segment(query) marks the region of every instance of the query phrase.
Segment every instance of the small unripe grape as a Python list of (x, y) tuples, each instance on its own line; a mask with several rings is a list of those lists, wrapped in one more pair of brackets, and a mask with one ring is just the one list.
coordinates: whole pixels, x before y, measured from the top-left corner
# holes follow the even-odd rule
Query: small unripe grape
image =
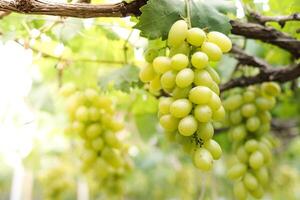
[(190, 51), (190, 47), (187, 42), (182, 42), (182, 43), (175, 47), (170, 48), (170, 51), (169, 56), (173, 56), (177, 54), (180, 54), (189, 55)]
[(224, 104), (225, 109), (230, 111), (234, 110), (238, 108), (242, 105), (242, 96), (238, 94), (237, 94), (230, 96), (225, 100), (223, 104)]
[(192, 28), (188, 30), (187, 35), (187, 40), (191, 45), (196, 46), (196, 47), (201, 46), (201, 45), (204, 41), (206, 38), (206, 34), (202, 29), (198, 28)]
[(177, 118), (181, 118), (186, 116), (191, 112), (192, 108), (192, 103), (187, 99), (177, 99), (179, 100), (175, 100), (170, 106), (170, 112), (172, 115), (173, 116)]
[(258, 116), (262, 124), (267, 123), (269, 123), (271, 120), (271, 115), (269, 111), (263, 111), (265, 112), (260, 112), (259, 111)]
[(223, 53), (228, 52), (231, 50), (232, 46), (231, 40), (225, 35), (222, 33), (216, 31), (212, 31), (207, 34), (207, 41), (210, 42), (211, 42), (219, 46), (220, 50), (221, 49)]
[(258, 169), (262, 167), (264, 163), (264, 157), (262, 153), (258, 151), (256, 151), (252, 153), (249, 158), (249, 166), (250, 164), (251, 168), (256, 169)]
[(181, 44), (186, 39), (188, 30), (188, 26), (186, 22), (183, 20), (177, 20), (171, 27), (168, 36), (168, 45), (172, 47), (175, 47)]
[(185, 88), (183, 88), (175, 87), (173, 91), (172, 95), (174, 99), (187, 98), (192, 87), (193, 86), (189, 86)]
[(262, 154), (264, 158), (264, 160), (267, 164), (268, 163), (271, 161), (272, 157), (272, 153), (268, 146), (265, 144), (261, 142), (260, 142), (258, 146), (258, 149)]
[(97, 123), (95, 123), (90, 125), (89, 125), (86, 130), (86, 135), (89, 137), (87, 138), (93, 139), (100, 135), (102, 130), (101, 126)]
[(198, 69), (202, 69), (206, 67), (208, 64), (208, 55), (207, 55), (204, 53), (200, 51), (198, 51), (194, 53), (191, 58), (191, 62), (194, 67)]
[(231, 124), (236, 125), (242, 122), (243, 118), (240, 110), (235, 110), (229, 113), (229, 119), (230, 123), (233, 123)]
[(239, 125), (239, 126), (234, 127), (230, 129), (231, 135), (233, 141), (237, 141), (237, 142), (242, 140), (246, 137), (247, 133), (245, 127), (243, 125)]
[(161, 125), (165, 130), (169, 131), (173, 131), (177, 130), (178, 125), (179, 121), (178, 119), (169, 114), (161, 116), (159, 121)]
[(244, 163), (247, 163), (249, 158), (249, 155), (243, 146), (240, 146), (237, 151), (236, 153), (237, 157), (239, 160), (240, 161)]
[(250, 103), (248, 104), (244, 104), (241, 109), (241, 113), (244, 117), (248, 118), (253, 116), (255, 115), (257, 110), (256, 111), (256, 106), (254, 104), (250, 104)]
[(214, 81), (218, 84), (220, 84), (221, 80), (218, 74), (215, 70), (216, 69), (214, 69), (211, 67), (206, 67), (205, 69), (210, 75)]
[(265, 186), (268, 185), (269, 181), (269, 173), (266, 167), (261, 167), (261, 168), (255, 171), (255, 176), (261, 185)]
[(261, 199), (263, 196), (264, 192), (262, 187), (257, 187), (255, 190), (251, 191), (250, 192), (252, 196), (258, 199)]
[(193, 70), (189, 68), (185, 68), (178, 72), (178, 73), (176, 77), (176, 85), (181, 88), (183, 88), (187, 87), (193, 83), (194, 79), (194, 74)]
[(153, 93), (157, 93), (161, 88), (160, 78), (161, 77), (157, 76), (152, 80), (150, 81), (149, 86), (149, 91)]
[(219, 106), (221, 107), (217, 110), (213, 112), (213, 114), (212, 119), (216, 121), (222, 121), (225, 117), (225, 110), (223, 106)]
[(215, 140), (211, 139), (208, 140), (204, 142), (204, 146), (203, 147), (208, 150), (211, 154), (214, 160), (218, 160), (221, 156), (222, 154), (222, 150), (220, 146)]
[(212, 138), (214, 133), (214, 129), (212, 123), (208, 122), (209, 123), (199, 123), (198, 125), (197, 136), (204, 141), (206, 141)]
[(116, 148), (120, 148), (121, 144), (119, 139), (116, 137), (115, 133), (109, 131), (105, 133), (104, 137), (106, 144), (107, 144), (111, 147), (114, 148), (118, 149)]
[(213, 80), (210, 75), (206, 70), (201, 69), (197, 69), (196, 71), (195, 69), (195, 74), (194, 81), (195, 85), (200, 86), (204, 86), (208, 87), (212, 84)]
[(253, 132), (254, 132), (259, 129), (260, 125), (261, 125), (260, 121), (258, 117), (251, 117), (247, 119), (246, 123), (246, 127), (248, 131)]
[(237, 200), (246, 200), (247, 198), (248, 193), (247, 190), (244, 185), (242, 181), (240, 181), (234, 184), (233, 192), (234, 190), (234, 195)]
[(222, 52), (220, 48), (215, 44), (210, 42), (204, 42), (201, 47), (201, 51), (208, 55), (209, 60), (214, 61), (218, 61), (220, 60), (222, 56)]
[(258, 97), (255, 102), (257, 106), (259, 109), (264, 111), (272, 109), (275, 105), (276, 101), (274, 97)]
[(189, 60), (187, 56), (183, 54), (178, 54), (174, 55), (171, 59), (171, 63), (172, 69), (177, 70), (181, 70), (187, 67), (189, 63)]
[(154, 71), (158, 74), (162, 74), (166, 72), (171, 69), (171, 60), (167, 57), (163, 56), (160, 56), (156, 57), (153, 61), (153, 67)]
[(254, 101), (255, 99), (255, 95), (256, 97), (255, 92), (248, 90), (244, 92), (243, 95), (243, 102), (245, 103), (249, 103)]
[(211, 170), (213, 162), (213, 158), (210, 152), (207, 150), (203, 148), (200, 148), (196, 150), (193, 157), (193, 160), (196, 167), (204, 171), (208, 171)]
[(216, 94), (214, 93), (212, 93), (211, 99), (208, 103), (208, 105), (212, 110), (214, 112), (218, 110), (221, 106), (222, 105), (220, 97)]
[(261, 88), (263, 93), (269, 96), (278, 96), (280, 94), (281, 90), (280, 86), (277, 83), (273, 82), (264, 82), (266, 83), (262, 83)]
[(148, 49), (147, 49), (144, 54), (145, 60), (150, 63), (158, 56), (158, 50), (154, 49), (150, 49), (152, 48)]
[(156, 75), (155, 71), (154, 70), (152, 65), (150, 64), (148, 64), (142, 68), (139, 74), (139, 77), (141, 81), (145, 83), (146, 82), (148, 82), (154, 79)]
[(205, 123), (210, 121), (212, 117), (212, 111), (209, 106), (205, 105), (197, 105), (194, 110), (194, 115), (196, 119), (200, 122)]
[(176, 83), (175, 80), (176, 82), (176, 76), (177, 74), (173, 71), (168, 71), (164, 73), (161, 77), (160, 82), (161, 80), (161, 85), (163, 89), (173, 89), (175, 87)]
[(179, 124), (178, 125), (178, 129), (179, 133), (183, 135), (184, 136), (190, 136), (196, 132), (197, 131), (198, 123), (196, 119), (191, 115), (190, 115), (188, 116), (187, 116), (180, 120)]
[(207, 87), (203, 86), (197, 86), (190, 90), (189, 96), (189, 100), (194, 103), (197, 104), (207, 104), (210, 100), (212, 95), (212, 91)]
[(251, 153), (257, 150), (258, 148), (258, 142), (256, 140), (252, 139), (251, 139), (247, 141), (244, 146), (245, 150), (249, 153)]
[(227, 175), (228, 178), (234, 180), (238, 179), (244, 176), (247, 170), (247, 166), (246, 165), (241, 163), (238, 163), (234, 165), (228, 170)]
[(170, 106), (174, 100), (172, 99), (174, 98), (168, 97), (163, 97), (159, 99), (159, 104), (158, 106), (159, 114), (166, 115), (164, 114), (169, 114), (170, 112)]
[(80, 106), (76, 111), (76, 119), (83, 122), (87, 121), (89, 117), (89, 115), (87, 107), (83, 106)]
[(247, 189), (252, 191), (256, 189), (258, 187), (258, 183), (256, 178), (250, 173), (246, 173), (246, 175), (245, 175), (243, 180), (244, 184)]

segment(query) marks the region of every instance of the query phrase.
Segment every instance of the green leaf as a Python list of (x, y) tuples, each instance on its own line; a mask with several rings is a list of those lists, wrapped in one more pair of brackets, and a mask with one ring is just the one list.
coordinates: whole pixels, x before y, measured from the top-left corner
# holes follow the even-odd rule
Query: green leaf
[(130, 88), (131, 88), (139, 84), (139, 69), (134, 66), (128, 65), (126, 66), (121, 68), (113, 71), (113, 72), (104, 76), (100, 77), (98, 83), (101, 88), (105, 90), (109, 89), (112, 87), (115, 89), (120, 90), (125, 92), (129, 92)]
[[(150, 39), (155, 39), (161, 37), (163, 40), (167, 38), (168, 32), (173, 23), (181, 18), (186, 16), (185, 6), (184, 1), (172, 0), (149, 0), (147, 4), (141, 8), (142, 14), (139, 21), (134, 28), (141, 30), (141, 35)], [(191, 7), (191, 21), (193, 27), (207, 28), (209, 31), (213, 30), (222, 32), (226, 34), (230, 33), (231, 26), (229, 23), (229, 18), (220, 12), (229, 12), (233, 9), (227, 5), (229, 4), (219, 3), (215, 0), (209, 3), (201, 0), (194, 0)]]

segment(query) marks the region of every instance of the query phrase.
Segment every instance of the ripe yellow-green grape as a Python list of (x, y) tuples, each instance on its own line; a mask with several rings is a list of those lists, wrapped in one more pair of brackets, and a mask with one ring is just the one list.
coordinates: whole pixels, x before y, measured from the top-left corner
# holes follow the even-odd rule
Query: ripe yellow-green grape
[[(168, 97), (159, 98), (158, 109), (159, 122), (169, 139), (180, 143), (185, 151), (192, 155), (195, 166), (204, 171), (211, 170), (213, 162), (221, 157), (222, 151), (218, 143), (213, 139), (214, 131), (213, 122), (222, 122), (225, 118), (225, 110), (221, 102), (219, 85), (221, 81), (219, 76), (215, 69), (209, 66), (211, 61), (216, 61), (221, 60), (222, 52), (228, 52), (231, 44), (230, 39), (218, 32), (213, 32), (207, 33), (203, 30), (197, 27), (188, 28), (187, 23), (183, 20), (177, 20), (171, 27), (168, 34), (167, 45), (164, 49), (165, 54), (160, 53), (150, 50), (145, 51), (145, 60), (150, 63), (140, 71), (140, 77), (141, 81), (148, 85), (148, 89), (154, 96), (164, 95)], [(232, 107), (232, 110), (236, 108), (235, 102), (239, 102), (242, 98), (241, 96), (223, 105)], [(210, 41), (208, 41), (207, 35), (210, 35)], [(250, 109), (246, 107), (245, 110)]]

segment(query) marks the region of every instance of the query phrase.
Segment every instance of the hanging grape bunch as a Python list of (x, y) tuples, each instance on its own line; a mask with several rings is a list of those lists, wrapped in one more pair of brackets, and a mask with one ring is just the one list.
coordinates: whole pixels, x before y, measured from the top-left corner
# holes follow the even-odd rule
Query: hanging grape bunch
[(234, 147), (234, 151), (237, 158), (230, 168), (228, 170), (227, 174), (229, 178), (236, 181), (234, 185), (234, 194), (237, 199), (246, 199), (249, 192), (254, 198), (261, 198), (264, 192), (264, 188), (270, 183), (269, 178), (269, 169), (272, 159), (272, 149), (274, 146), (270, 133), (269, 135), (271, 120), (270, 110), (275, 106), (276, 102), (275, 98), (280, 92), (280, 87), (277, 83), (271, 82), (266, 82), (261, 85), (255, 86), (250, 86), (245, 89), (239, 89), (229, 96), (224, 102), (224, 106), (227, 113), (227, 122), (230, 127), (232, 127), (229, 131), (229, 138), (232, 142)]
[(209, 61), (219, 61), (224, 53), (230, 51), (232, 44), (229, 38), (222, 33), (214, 31), (207, 33), (201, 29), (196, 27), (189, 29), (187, 23), (183, 20), (179, 20), (174, 23), (171, 28), (168, 35), (168, 47), (164, 56), (155, 56), (158, 54), (153, 50), (147, 50), (145, 56), (148, 63), (140, 72), (140, 78), (143, 82), (148, 83), (149, 91), (154, 94), (159, 94), (161, 90), (168, 96), (159, 98), (159, 120), (161, 125), (167, 134), (175, 136), (179, 143), (183, 144), (184, 149), (192, 155), (195, 166), (200, 169), (206, 171), (211, 170), (213, 161), (220, 158), (222, 151), (218, 143), (212, 139), (214, 132), (212, 121), (221, 121), (226, 115), (219, 96), (220, 92), (218, 85), (221, 82), (219, 76), (215, 70), (209, 66)]
[(108, 97), (99, 94), (95, 89), (89, 88), (82, 90), (77, 89), (75, 85), (70, 83), (63, 86), (60, 91), (63, 96), (67, 97), (66, 106), (70, 121), (69, 125), (67, 128), (68, 132), (80, 136), (83, 151), (81, 156), (82, 164), (81, 168), (83, 172), (89, 172), (96, 173), (98, 177), (102, 179), (109, 178), (110, 176), (121, 175), (131, 168), (132, 164), (127, 151), (127, 147), (122, 140), (118, 138), (118, 132), (123, 129), (123, 124), (114, 117), (115, 111), (112, 102)]

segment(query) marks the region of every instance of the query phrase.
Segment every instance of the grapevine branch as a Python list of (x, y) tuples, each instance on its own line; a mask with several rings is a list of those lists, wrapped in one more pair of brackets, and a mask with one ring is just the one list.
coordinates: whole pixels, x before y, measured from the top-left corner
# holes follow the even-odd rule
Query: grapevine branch
[(254, 20), (262, 25), (264, 25), (268, 22), (275, 22), (279, 23), (281, 27), (284, 27), (285, 23), (289, 21), (300, 21), (300, 13), (294, 13), (290, 15), (284, 16), (263, 16), (259, 14), (256, 12), (250, 12), (250, 15)]

